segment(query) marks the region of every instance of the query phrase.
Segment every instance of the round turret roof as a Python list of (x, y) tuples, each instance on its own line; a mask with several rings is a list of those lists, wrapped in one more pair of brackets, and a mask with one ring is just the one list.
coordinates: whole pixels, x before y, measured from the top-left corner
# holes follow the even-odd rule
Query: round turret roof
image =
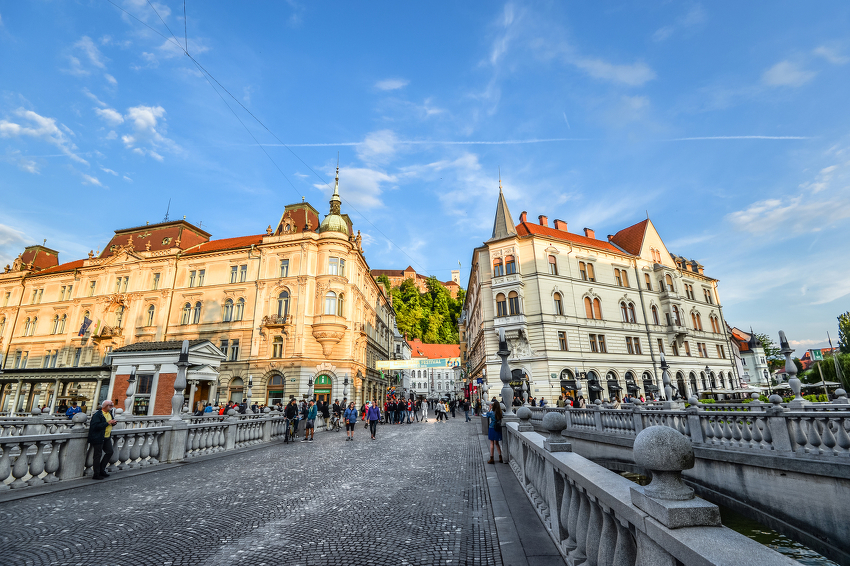
[(319, 230), (320, 233), (329, 232), (339, 232), (348, 236), (349, 232), (348, 225), (342, 216), (335, 214), (328, 214), (321, 223)]

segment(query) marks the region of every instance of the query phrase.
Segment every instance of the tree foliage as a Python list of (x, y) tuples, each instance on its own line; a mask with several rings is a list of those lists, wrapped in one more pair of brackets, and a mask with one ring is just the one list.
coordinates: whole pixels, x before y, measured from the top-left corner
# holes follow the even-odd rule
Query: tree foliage
[(391, 283), (387, 275), (386, 274), (382, 274), (376, 278), (376, 281), (381, 284), (383, 284), (388, 294), (391, 290)]
[(838, 344), (837, 346), (842, 354), (850, 354), (850, 310), (838, 316)]
[(453, 299), (447, 289), (435, 278), (431, 276), (426, 283), (427, 290), (421, 294), (411, 279), (405, 279), (400, 286), (391, 289), (398, 330), (409, 339), (419, 338), (422, 342), (446, 344), (458, 343), (457, 321), (460, 315), (465, 295), (464, 289), (459, 290), (457, 299)]
[(841, 382), (846, 391), (850, 386), (850, 354), (838, 354), (838, 361), (841, 368), (843, 380), (838, 379), (835, 368), (835, 363), (833, 357), (825, 357), (823, 361), (815, 364), (809, 375), (810, 381), (807, 383), (812, 383), (820, 381), (821, 373), (825, 381)]
[(754, 336), (761, 342), (769, 367), (774, 368), (784, 367), (784, 357), (780, 352), (779, 346), (771, 339), (770, 335), (764, 333), (754, 332)]

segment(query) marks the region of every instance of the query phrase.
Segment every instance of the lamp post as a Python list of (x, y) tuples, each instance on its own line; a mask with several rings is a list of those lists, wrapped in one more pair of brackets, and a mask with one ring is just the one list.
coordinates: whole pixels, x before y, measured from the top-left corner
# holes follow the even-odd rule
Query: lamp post
[(246, 413), (249, 412), (253, 413), (253, 409), (251, 408), (252, 388), (253, 384), (252, 377), (249, 373), (248, 380), (247, 391), (245, 403), (246, 403)]
[(770, 376), (769, 373), (767, 369), (764, 369), (763, 372), (768, 388), (768, 397), (773, 394), (772, 393), (770, 380)]
[(312, 400), (313, 392), (313, 385), (314, 385), (313, 381), (312, 376), (311, 376), (308, 381), (308, 385), (307, 400)]
[(349, 383), (347, 374), (344, 379), (343, 386), (343, 396), (346, 400), (347, 399), (348, 393), (348, 389)]
[(181, 348), (181, 352), (178, 358), (177, 364), (178, 368), (177, 375), (174, 384), (174, 394), (171, 401), (172, 407), (172, 414), (169, 420), (181, 420), (181, 412), (184, 399), (183, 391), (186, 389), (186, 376), (189, 363), (188, 358), (189, 340), (183, 340)]

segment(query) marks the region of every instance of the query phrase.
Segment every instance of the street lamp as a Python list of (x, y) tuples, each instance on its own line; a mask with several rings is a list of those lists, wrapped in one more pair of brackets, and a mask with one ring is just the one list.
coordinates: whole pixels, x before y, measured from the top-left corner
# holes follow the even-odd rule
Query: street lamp
[(312, 400), (313, 390), (313, 381), (312, 376), (311, 376), (308, 381), (308, 386), (307, 401)]
[(344, 386), (343, 391), (343, 396), (346, 400), (347, 399), (348, 393), (348, 388), (349, 384), (348, 377), (347, 374), (344, 379), (343, 386)]
[(706, 365), (704, 369), (709, 385), (712, 395), (714, 394), (714, 383), (713, 379), (711, 375), (711, 371), (708, 365)]
[(251, 408), (252, 388), (253, 384), (251, 374), (248, 377), (248, 382), (246, 398), (245, 402), (246, 404), (246, 414), (249, 410), (253, 414), (253, 409)]

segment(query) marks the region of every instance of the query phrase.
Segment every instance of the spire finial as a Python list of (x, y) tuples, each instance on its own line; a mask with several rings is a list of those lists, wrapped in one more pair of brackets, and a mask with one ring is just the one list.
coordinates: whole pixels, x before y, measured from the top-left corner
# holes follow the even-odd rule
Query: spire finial
[(501, 178), (500, 171), (500, 167), (498, 168), (499, 176), (499, 184), (500, 194), (502, 191)]

